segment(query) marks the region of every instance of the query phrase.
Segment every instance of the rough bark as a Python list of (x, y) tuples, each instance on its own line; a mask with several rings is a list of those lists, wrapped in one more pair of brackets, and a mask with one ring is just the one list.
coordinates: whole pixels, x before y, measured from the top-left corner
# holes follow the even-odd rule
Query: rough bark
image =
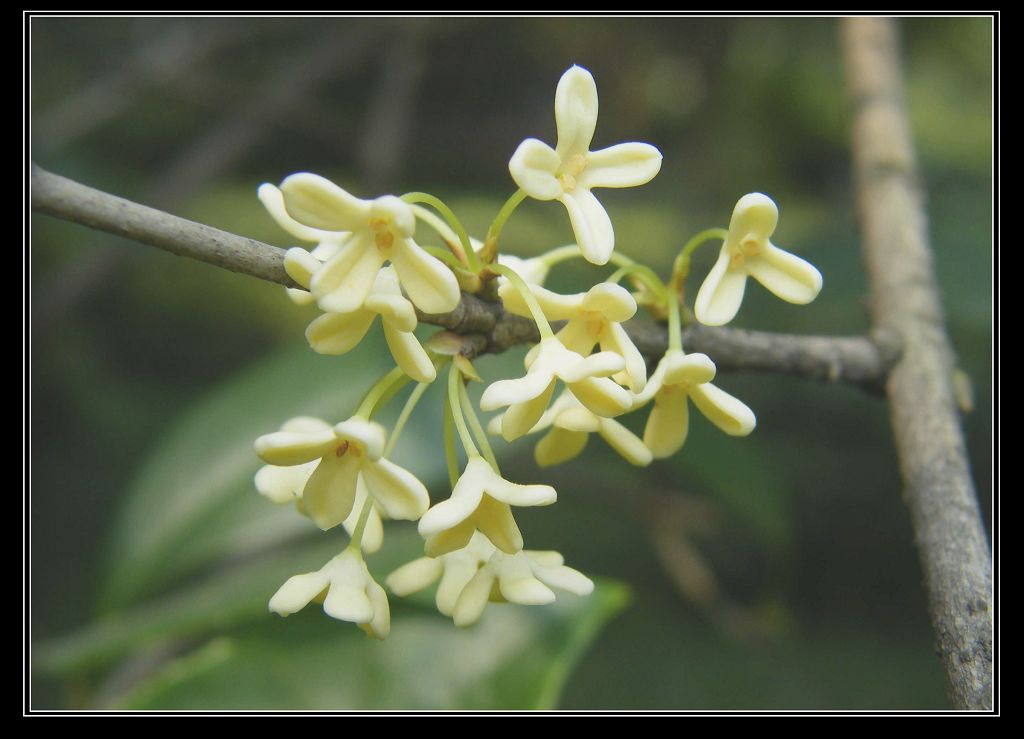
[(865, 253), (871, 286), (874, 326), (897, 337), (904, 351), (887, 378), (886, 389), (904, 485), (904, 498), (909, 509), (923, 571), (937, 648), (946, 670), (952, 704), (959, 709), (991, 709), (993, 705), (993, 672), (992, 575), (990, 550), (979, 513), (954, 396), (952, 355), (935, 281), (922, 193), (906, 114), (896, 30), (892, 19), (860, 17), (845, 20), (843, 34), (846, 63), (854, 109), (854, 160)]

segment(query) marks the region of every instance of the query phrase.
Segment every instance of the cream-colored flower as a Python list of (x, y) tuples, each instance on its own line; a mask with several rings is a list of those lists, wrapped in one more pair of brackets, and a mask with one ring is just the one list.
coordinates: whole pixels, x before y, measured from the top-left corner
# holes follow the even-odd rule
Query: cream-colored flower
[[(316, 460), (305, 464), (287, 467), (265, 465), (258, 470), (255, 477), (255, 484), (258, 492), (277, 504), (295, 503), (298, 511), (308, 517), (308, 513), (302, 503), (302, 493), (309, 478), (320, 462)], [(381, 548), (383, 541), (383, 524), (378, 503), (374, 503), (367, 520), (362, 537), (361, 547), (365, 553), (374, 553)], [(358, 482), (352, 511), (342, 524), (350, 536), (355, 529), (362, 508), (368, 494), (361, 477)], [(287, 421), (282, 430), (295, 430), (306, 423), (319, 425), (330, 428), (328, 424), (315, 418), (298, 418)]]
[(358, 624), (368, 635), (381, 639), (387, 638), (390, 630), (390, 612), (387, 596), (384, 590), (371, 576), (358, 550), (347, 549), (332, 559), (318, 571), (294, 576), (288, 579), (269, 601), (269, 609), (285, 617), (300, 610), (313, 601), (322, 602), (325, 613), (334, 618)]
[[(311, 347), (320, 354), (341, 355), (353, 349), (364, 337), (378, 315), (381, 316), (386, 342), (396, 363), (409, 377), (418, 382), (432, 382), (436, 377), (436, 370), (430, 358), (413, 332), (417, 326), (417, 317), (412, 303), (403, 296), (394, 268), (389, 265), (378, 272), (370, 293), (361, 307), (348, 313), (326, 313), (313, 320), (307, 328), (306, 335)], [(289, 250), (288, 255), (300, 250)]]
[(452, 614), (455, 625), (461, 627), (471, 626), (479, 620), (488, 602), (500, 602), (505, 601), (522, 605), (541, 605), (551, 603), (557, 599), (552, 587), (581, 596), (589, 595), (594, 589), (594, 582), (576, 570), (565, 566), (562, 555), (554, 551), (533, 551), (525, 550), (511, 556), (497, 550), (465, 585), (456, 602)]
[(562, 380), (577, 399), (594, 413), (606, 417), (618, 415), (632, 407), (632, 395), (608, 377), (625, 369), (625, 362), (620, 354), (604, 351), (585, 357), (566, 348), (557, 337), (551, 337), (541, 341), (530, 355), (530, 361), (526, 375), (520, 378), (497, 381), (485, 389), (480, 401), (481, 410), (490, 411), (509, 406), (502, 419), (502, 436), (510, 441), (527, 433), (538, 421), (550, 402), (557, 380)]
[(463, 548), (469, 543), (475, 531), (481, 532), (498, 548), (510, 554), (522, 550), (523, 542), (521, 533), (513, 517), (510, 506), (542, 506), (554, 503), (557, 496), (555, 489), (547, 485), (520, 485), (504, 480), (483, 457), (470, 456), (467, 466), (454, 487), (450, 498), (433, 506), (419, 520), (419, 532), (426, 540), (425, 552), (428, 556), (435, 557)]
[(664, 458), (673, 454), (683, 446), (688, 432), (688, 399), (692, 400), (705, 417), (727, 434), (735, 436), (749, 435), (756, 425), (756, 419), (751, 409), (739, 400), (711, 384), (716, 372), (713, 362), (704, 354), (685, 354), (680, 350), (669, 350), (659, 363), (643, 393), (636, 396), (635, 408), (654, 398), (654, 405), (646, 425), (643, 440), (656, 459)]
[(564, 565), (564, 559), (558, 552), (525, 550), (509, 555), (497, 549), (484, 537), (477, 532), (465, 548), (436, 558), (424, 557), (402, 566), (387, 578), (386, 584), (396, 595), (405, 596), (424, 589), (440, 579), (436, 600), (438, 611), (453, 618), (457, 626), (466, 627), (478, 621), (488, 602), (509, 602), (525, 605), (542, 605), (556, 600), (552, 587), (585, 597), (593, 591), (594, 583), (581, 573)]
[(349, 231), (340, 248), (312, 277), (310, 288), (322, 310), (334, 313), (349, 313), (361, 307), (371, 291), (378, 271), (388, 260), (394, 266), (398, 279), (409, 298), (418, 308), (429, 313), (443, 313), (453, 310), (459, 302), (460, 290), (454, 274), (443, 263), (420, 248), (412, 238), (415, 228), (415, 215), (410, 205), (395, 196), (384, 196), (371, 200), (358, 199), (325, 178), (309, 173), (299, 173), (286, 178), (281, 187), (285, 206), (289, 216), (305, 226), (326, 231)]
[[(597, 433), (618, 453), (631, 464), (646, 467), (652, 460), (652, 454), (643, 441), (615, 419), (604, 418), (593, 413), (582, 405), (570, 392), (564, 392), (541, 417), (529, 433), (535, 433), (548, 430), (535, 447), (534, 454), (537, 464), (542, 467), (554, 466), (574, 458), (584, 450), (591, 433)], [(502, 416), (496, 416), (487, 427), (491, 434), (501, 434)]]
[[(566, 321), (556, 335), (565, 348), (586, 357), (597, 344), (604, 351), (609, 351), (621, 356), (626, 364), (623, 371), (613, 375), (613, 379), (628, 386), (633, 393), (641, 392), (646, 382), (646, 363), (621, 324), (636, 314), (637, 304), (631, 294), (622, 286), (611, 283), (599, 283), (585, 293), (561, 295), (534, 284), (530, 287), (548, 321)], [(514, 314), (530, 317), (530, 311), (521, 294), (509, 283), (498, 289), (505, 308)]]
[(322, 422), (282, 427), (281, 431), (261, 436), (255, 443), (256, 452), (267, 464), (285, 467), (303, 465), (320, 459), (302, 490), (302, 510), (324, 531), (344, 522), (353, 512), (359, 478), (365, 484), (366, 490), (387, 517), (398, 520), (417, 520), (429, 507), (429, 498), (426, 488), (414, 475), (382, 456), (386, 433), (378, 424), (354, 417), (332, 427)]
[(427, 588), (440, 578), (435, 600), (439, 612), (447, 616), (452, 616), (458, 599), (466, 585), (495, 552), (496, 548), (482, 533), (474, 532), (469, 542), (464, 548), (436, 557), (422, 557), (406, 564), (394, 571), (387, 577), (385, 584), (394, 594), (403, 597)]
[[(287, 295), (298, 305), (306, 305), (315, 301), (309, 290), (309, 280), (320, 264), (334, 256), (341, 249), (341, 244), (348, 235), (348, 232), (323, 231), (305, 226), (289, 216), (285, 208), (283, 196), (279, 188), (269, 183), (264, 183), (258, 189), (258, 197), (277, 224), (285, 231), (301, 241), (316, 242), (317, 246), (310, 253), (303, 249), (295, 249), (313, 257), (312, 261), (301, 260), (290, 268), (286, 254), (285, 269), (304, 289), (286, 288)], [(299, 276), (305, 274), (310, 264), (314, 265), (314, 269), (306, 274), (304, 281), (292, 273), (295, 268)], [(297, 258), (293, 255), (293, 262)]]
[(531, 197), (540, 200), (559, 200), (566, 206), (580, 251), (588, 261), (600, 265), (607, 263), (614, 249), (614, 231), (607, 212), (590, 190), (597, 187), (622, 188), (646, 184), (660, 171), (662, 156), (658, 149), (646, 143), (626, 143), (590, 152), (598, 114), (597, 86), (590, 72), (578, 66), (573, 66), (563, 74), (556, 89), (555, 110), (558, 143), (554, 149), (536, 139), (527, 139), (520, 144), (509, 163), (510, 174), (517, 185)]
[(741, 197), (734, 209), (727, 235), (716, 263), (699, 289), (695, 302), (695, 315), (701, 323), (714, 326), (726, 324), (734, 318), (741, 304), (748, 275), (752, 277), (781, 299), (794, 304), (805, 304), (814, 300), (822, 287), (822, 276), (814, 266), (802, 259), (775, 246), (770, 240), (778, 221), (778, 208), (771, 198), (761, 193), (752, 193)]

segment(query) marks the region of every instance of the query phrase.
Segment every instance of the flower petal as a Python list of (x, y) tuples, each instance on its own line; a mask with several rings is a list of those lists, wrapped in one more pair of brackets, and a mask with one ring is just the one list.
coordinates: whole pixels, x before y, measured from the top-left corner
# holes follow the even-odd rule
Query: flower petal
[(709, 382), (715, 377), (716, 367), (711, 359), (705, 354), (697, 353), (686, 355), (680, 350), (666, 352), (665, 359), (667, 367), (663, 379), (664, 385), (677, 385), (681, 384), (696, 385)]
[(556, 89), (555, 102), (555, 116), (558, 136), (557, 153), (564, 160), (576, 154), (585, 154), (589, 149), (596, 126), (599, 105), (596, 84), (590, 72), (584, 68), (574, 65), (562, 75)]
[(557, 372), (558, 377), (568, 384), (576, 383), (588, 378), (605, 377), (614, 374), (623, 370), (625, 366), (625, 361), (622, 355), (609, 351), (602, 351), (578, 359)]
[(339, 355), (344, 354), (356, 347), (365, 336), (375, 319), (377, 314), (369, 310), (357, 309), (349, 313), (325, 313), (313, 320), (308, 326), (305, 333), (308, 344), (318, 353), (328, 355)]
[(369, 622), (360, 624), (361, 628), (370, 636), (382, 640), (390, 634), (390, 610), (386, 592), (376, 581), (370, 579), (366, 588), (366, 593), (373, 609), (373, 617)]
[[(485, 411), (493, 411), (505, 406), (514, 406), (536, 399), (545, 394), (554, 383), (554, 375), (535, 363), (524, 377), (496, 381), (486, 388), (480, 399), (480, 408)], [(527, 430), (532, 426), (532, 422)]]
[(619, 188), (639, 186), (647, 183), (659, 173), (662, 165), (662, 154), (657, 148), (649, 144), (633, 142), (620, 144), (590, 153), (588, 159), (586, 168), (577, 179), (578, 185), (587, 188), (598, 187)]
[(400, 282), (413, 304), (426, 313), (445, 313), (455, 309), (461, 297), (459, 286), (454, 274), (444, 263), (426, 252), (411, 239), (396, 239), (390, 257)]
[(774, 232), (778, 221), (778, 207), (771, 198), (764, 194), (755, 192), (743, 196), (737, 203), (731, 216), (727, 244), (736, 245), (745, 240), (752, 238), (759, 241), (767, 241)]
[(594, 589), (594, 582), (575, 569), (562, 565), (551, 566), (541, 565), (535, 565), (533, 569), (536, 578), (550, 587), (562, 590), (581, 596), (589, 595)]
[[(435, 505), (423, 515), (418, 526), (419, 533), (426, 537), (454, 527), (469, 518), (481, 503), (485, 488), (494, 472), (488, 463), (480, 458), (471, 458), (448, 499)], [(477, 459), (484, 464), (473, 464)]]
[(307, 482), (303, 492), (303, 506), (306, 513), (322, 530), (327, 530), (344, 522), (352, 512), (356, 491), (360, 460), (348, 454), (338, 458), (332, 453), (323, 458)]
[(398, 330), (386, 319), (384, 325), (384, 331), (386, 342), (397, 365), (411, 378), (416, 382), (427, 383), (433, 382), (436, 378), (436, 368), (414, 333)]
[(307, 431), (281, 431), (261, 436), (254, 443), (256, 454), (267, 463), (278, 466), (292, 466), (306, 463), (328, 454), (338, 443), (333, 428)]
[(538, 442), (534, 451), (534, 459), (540, 467), (549, 467), (565, 462), (578, 456), (586, 446), (589, 437), (588, 433), (554, 427), (543, 437)]
[(509, 162), (509, 170), (512, 178), (517, 185), (532, 198), (543, 201), (555, 199), (563, 193), (563, 187), (556, 174), (561, 165), (561, 159), (551, 147), (537, 139), (531, 138), (523, 141), (517, 148)]
[(687, 393), (677, 388), (670, 387), (658, 393), (645, 428), (643, 440), (655, 459), (661, 459), (672, 455), (682, 447), (687, 437), (689, 413), (688, 408)]
[(608, 322), (618, 323), (628, 320), (634, 316), (637, 310), (637, 304), (630, 292), (620, 285), (612, 283), (598, 283), (585, 294), (582, 300), (582, 310), (599, 312)]
[(467, 546), (476, 532), (476, 526), (472, 519), (468, 519), (451, 528), (426, 537), (424, 550), (428, 557), (438, 557), (461, 550)]
[(745, 436), (752, 432), (756, 425), (756, 418), (752, 410), (741, 401), (710, 383), (706, 383), (692, 388), (690, 392), (690, 396), (695, 404), (705, 417), (727, 434), (735, 436)]
[(559, 199), (567, 209), (574, 233), (582, 254), (586, 260), (596, 265), (603, 265), (608, 262), (614, 249), (614, 231), (610, 218), (602, 205), (589, 189), (578, 187), (571, 191), (564, 193)]
[(504, 558), (501, 562), (498, 571), (498, 582), (501, 594), (507, 601), (523, 605), (543, 605), (557, 600), (555, 594), (545, 585), (535, 577), (526, 555), (520, 553), (513, 556)]
[(297, 283), (308, 290), (312, 277), (322, 266), (322, 262), (304, 249), (294, 246), (286, 251), (284, 259), (284, 267), (287, 274)]
[(292, 576), (283, 584), (269, 601), (269, 610), (277, 613), (282, 616), (287, 616), (300, 610), (328, 588), (330, 584), (328, 575), (321, 571)]
[(623, 372), (615, 375), (614, 379), (627, 385), (633, 393), (640, 393), (647, 383), (647, 369), (645, 360), (622, 325), (618, 323), (611, 323), (602, 335), (601, 342), (602, 350), (614, 352), (622, 356), (625, 362), (625, 368)]
[(807, 304), (814, 300), (822, 287), (822, 276), (816, 268), (808, 262), (769, 243), (763, 244), (757, 256), (747, 259), (746, 264), (748, 273), (775, 295), (785, 301), (796, 304)]
[(485, 488), (486, 493), (497, 500), (516, 506), (543, 506), (553, 504), (557, 498), (557, 494), (554, 488), (548, 485), (540, 484), (523, 485), (510, 482), (492, 471), (492, 475)]
[(452, 616), (456, 626), (464, 628), (473, 625), (478, 621), (487, 605), (496, 574), (493, 567), (486, 565), (479, 569), (462, 590), (452, 612)]
[(323, 603), (323, 610), (328, 615), (337, 619), (355, 623), (368, 623), (374, 618), (374, 607), (366, 593), (366, 584), (335, 580), (332, 584)]
[(569, 385), (569, 388), (577, 399), (592, 412), (603, 417), (613, 417), (621, 414), (632, 408), (632, 397), (627, 390), (606, 377), (591, 377)]
[(309, 227), (300, 223), (290, 216), (285, 207), (284, 197), (280, 189), (269, 183), (264, 183), (258, 189), (258, 197), (271, 216), (282, 229), (292, 236), (302, 241), (317, 242), (331, 233), (335, 233)]
[(695, 300), (694, 313), (698, 320), (705, 325), (714, 326), (724, 325), (734, 318), (742, 302), (747, 275), (744, 270), (730, 268), (730, 254), (723, 245), (720, 256), (700, 288)]
[(380, 424), (355, 416), (343, 422), (338, 423), (334, 427), (335, 432), (340, 439), (358, 442), (365, 450), (368, 460), (375, 461), (382, 456), (386, 438), (386, 432)]
[(335, 313), (348, 313), (359, 309), (370, 293), (377, 273), (383, 264), (384, 258), (374, 244), (372, 236), (365, 231), (353, 235), (336, 255), (321, 267), (311, 280), (310, 289), (322, 310)]
[(260, 468), (255, 475), (255, 485), (259, 493), (277, 504), (292, 502), (301, 496), (305, 484), (316, 465), (316, 461), (301, 465), (285, 467), (266, 465)]
[(397, 595), (403, 597), (419, 591), (429, 586), (439, 579), (446, 570), (440, 558), (422, 557), (405, 564), (394, 571), (386, 578), (385, 583), (390, 590)]
[(370, 215), (370, 202), (355, 197), (324, 177), (310, 173), (298, 173), (290, 176), (283, 181), (281, 189), (287, 214), (300, 223), (315, 229), (330, 231), (354, 231), (366, 228)]
[(628, 462), (637, 466), (646, 466), (651, 463), (653, 456), (651, 452), (641, 439), (620, 423), (612, 419), (601, 419), (599, 433), (606, 442)]
[(523, 546), (523, 538), (508, 504), (496, 500), (485, 494), (473, 518), (478, 530), (488, 538), (492, 544), (500, 550), (509, 554), (513, 554), (521, 550)]
[(555, 388), (555, 383), (553, 379), (546, 389), (536, 398), (519, 404), (511, 405), (501, 418), (500, 434), (507, 441), (512, 441), (532, 431), (541, 420), (547, 407)]
[(475, 557), (468, 553), (460, 552), (454, 552), (444, 557), (444, 572), (435, 597), (435, 602), (439, 611), (444, 615), (451, 616), (462, 592), (479, 569), (479, 564)]
[(388, 517), (395, 520), (418, 520), (429, 508), (429, 496), (426, 488), (421, 481), (408, 471), (387, 459), (382, 458), (375, 462), (371, 462), (364, 465), (362, 472), (368, 491)]

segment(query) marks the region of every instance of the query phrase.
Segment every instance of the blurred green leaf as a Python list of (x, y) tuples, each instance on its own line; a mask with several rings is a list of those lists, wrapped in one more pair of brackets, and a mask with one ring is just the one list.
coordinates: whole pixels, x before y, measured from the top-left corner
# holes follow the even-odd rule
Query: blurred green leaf
[[(101, 604), (105, 613), (127, 605), (212, 562), (225, 557), (241, 557), (294, 538), (309, 530), (309, 522), (286, 507), (276, 507), (256, 493), (252, 479), (260, 464), (251, 445), (259, 435), (276, 430), (284, 420), (302, 414), (338, 421), (351, 414), (363, 392), (390, 367), (391, 359), (376, 333), (354, 354), (342, 358), (319, 356), (304, 346), (291, 348), (223, 385), (183, 415), (146, 460), (130, 489), (112, 534)], [(444, 468), (443, 455), (433, 454), (427, 446), (404, 446), (401, 463), (426, 481), (440, 475)]]
[(331, 620), (312, 608), (286, 620), (270, 619), (209, 642), (187, 655), (168, 663), (119, 702), (120, 709), (166, 709), (549, 709), (555, 707), (570, 671), (604, 624), (624, 607), (629, 597), (624, 586), (604, 581), (590, 597), (560, 596), (554, 605), (533, 608), (508, 605), (490, 605), (478, 626), (459, 631), (443, 616), (405, 608), (394, 614), (393, 633), (383, 642), (372, 640), (350, 625)]

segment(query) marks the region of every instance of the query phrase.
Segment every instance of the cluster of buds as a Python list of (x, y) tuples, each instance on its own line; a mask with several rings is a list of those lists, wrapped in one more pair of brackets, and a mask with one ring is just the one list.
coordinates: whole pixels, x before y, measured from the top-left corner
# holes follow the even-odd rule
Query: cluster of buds
[[(393, 595), (404, 596), (438, 583), (437, 609), (462, 627), (477, 622), (489, 601), (539, 605), (554, 601), (556, 589), (583, 596), (593, 591), (593, 581), (566, 565), (558, 552), (527, 550), (512, 507), (552, 505), (558, 496), (551, 485), (514, 483), (502, 475), (488, 435), (510, 440), (544, 431), (534, 450), (542, 468), (577, 457), (594, 431), (631, 465), (645, 466), (682, 448), (689, 428), (689, 401), (724, 433), (741, 437), (755, 429), (755, 415), (744, 403), (713, 384), (717, 368), (707, 355), (683, 351), (681, 302), (692, 253), (701, 243), (721, 240), (721, 254), (697, 294), (692, 314), (704, 325), (723, 325), (737, 315), (749, 275), (785, 301), (801, 304), (813, 301), (822, 284), (816, 268), (771, 243), (779, 213), (773, 201), (759, 192), (743, 196), (736, 205), (728, 229), (707, 229), (683, 246), (667, 282), (646, 266), (617, 252), (611, 220), (592, 189), (644, 185), (661, 171), (662, 154), (648, 143), (626, 143), (591, 152), (598, 111), (597, 85), (589, 72), (575, 65), (562, 76), (555, 95), (556, 147), (529, 138), (516, 149), (508, 168), (518, 188), (499, 212), (482, 243), (470, 238), (453, 212), (436, 197), (419, 192), (362, 201), (323, 177), (303, 172), (259, 189), (260, 199), (276, 222), (293, 237), (316, 246), (288, 250), (285, 269), (301, 289), (288, 290), (296, 304), (315, 303), (323, 313), (305, 331), (311, 348), (324, 355), (353, 351), (380, 315), (386, 341), (397, 365), (369, 390), (350, 419), (335, 424), (309, 417), (294, 418), (255, 441), (256, 452), (266, 464), (256, 475), (256, 489), (277, 504), (291, 503), (324, 531), (341, 525), (350, 535), (346, 548), (318, 571), (291, 577), (270, 600), (270, 609), (286, 616), (317, 600), (331, 617), (359, 624), (369, 635), (383, 639), (391, 629), (387, 592), (369, 571), (363, 556), (382, 547), (385, 519), (417, 521), (425, 556), (401, 567), (383, 580)], [(465, 386), (480, 376), (468, 357), (442, 352), (443, 342), (421, 344), (415, 334), (418, 314), (442, 314), (457, 308), (464, 290), (502, 301), (505, 310), (534, 320), (541, 340), (526, 353), (523, 376), (493, 381), (483, 392), (478, 406), (484, 411), (503, 410), (484, 427)], [(390, 458), (406, 422), (442, 370), (446, 370), (443, 428), (451, 495), (432, 504), (426, 484)], [(501, 230), (516, 207), (527, 198), (559, 201), (566, 207), (577, 242), (526, 261), (499, 249)], [(668, 349), (650, 374), (625, 325), (638, 311), (637, 295), (653, 316), (668, 319)], [(584, 293), (563, 296), (542, 286), (552, 266), (574, 256), (616, 270)], [(390, 433), (372, 418), (411, 382), (416, 383)], [(641, 439), (617, 419), (651, 405)], [(418, 222), (428, 227), (444, 246), (422, 246), (414, 239)]]

